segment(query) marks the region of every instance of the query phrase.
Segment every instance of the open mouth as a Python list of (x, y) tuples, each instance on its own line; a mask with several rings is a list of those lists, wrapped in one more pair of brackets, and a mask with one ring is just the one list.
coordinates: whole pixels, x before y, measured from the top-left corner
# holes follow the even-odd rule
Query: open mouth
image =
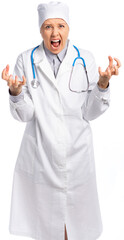
[(61, 40), (53, 40), (52, 39), (51, 44), (53, 48), (58, 48), (60, 46)]

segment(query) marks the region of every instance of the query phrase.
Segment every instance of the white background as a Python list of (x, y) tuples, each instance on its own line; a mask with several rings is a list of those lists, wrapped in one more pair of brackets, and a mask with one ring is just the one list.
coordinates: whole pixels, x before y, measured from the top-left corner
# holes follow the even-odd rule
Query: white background
[[(108, 64), (108, 54), (121, 60), (122, 66), (118, 77), (112, 77), (110, 82), (111, 92), (111, 102), (109, 110), (99, 118), (91, 122), (93, 132), (96, 164), (98, 190), (104, 228), (101, 236), (99, 240), (124, 240), (124, 136), (124, 74), (124, 29), (123, 4), (123, 0), (85, 0), (87, 1), (78, 0), (74, 1), (70, 0), (65, 1), (69, 5), (70, 11), (70, 38), (73, 44), (79, 47), (90, 50), (94, 55), (96, 60), (97, 66), (101, 66), (104, 71)], [(37, 6), (42, 1), (38, 0), (5, 0), (0, 2), (0, 73), (8, 62), (12, 73), (17, 56), (22, 52), (41, 43), (41, 38), (38, 27)], [(14, 120), (10, 114), (9, 110), (8, 95), (8, 88), (5, 81), (1, 79), (0, 82), (0, 239), (14, 240), (21, 239), (29, 239), (10, 235), (8, 229), (13, 172), (25, 125)]]

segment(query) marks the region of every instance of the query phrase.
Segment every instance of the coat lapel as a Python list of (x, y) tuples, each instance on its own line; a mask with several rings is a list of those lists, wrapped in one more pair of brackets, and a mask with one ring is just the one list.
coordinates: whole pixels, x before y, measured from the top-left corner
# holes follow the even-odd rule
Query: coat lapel
[(69, 42), (68, 47), (66, 55), (61, 64), (57, 75), (57, 79), (59, 80), (59, 77), (63, 75), (61, 74), (63, 74), (68, 71), (70, 71), (71, 74), (72, 66), (74, 60), (77, 56), (77, 54), (73, 46), (69, 40)]
[(71, 72), (73, 62), (75, 57), (77, 57), (77, 54), (73, 46), (69, 40), (69, 43), (66, 55), (63, 61), (60, 66), (57, 76), (57, 78), (55, 78), (54, 74), (50, 65), (45, 54), (43, 47), (43, 41), (41, 44), (35, 51), (34, 54), (34, 63), (47, 77), (57, 88), (57, 81), (58, 81), (60, 76), (62, 76), (65, 72), (69, 71)]
[(40, 46), (38, 46), (40, 47), (36, 49), (34, 53), (34, 63), (36, 66), (38, 68), (46, 75), (48, 79), (54, 83), (55, 86), (56, 84), (56, 80), (54, 76), (54, 74), (50, 65), (45, 54), (43, 47), (43, 41)]

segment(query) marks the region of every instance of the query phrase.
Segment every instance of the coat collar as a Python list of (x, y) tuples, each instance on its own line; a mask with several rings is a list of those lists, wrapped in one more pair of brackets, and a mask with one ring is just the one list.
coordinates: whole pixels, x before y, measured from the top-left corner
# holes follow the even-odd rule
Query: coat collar
[(39, 47), (34, 51), (34, 55), (33, 60), (34, 58), (34, 64), (39, 64), (42, 60), (43, 62), (43, 60), (45, 57), (45, 53), (43, 47), (43, 41), (40, 46), (39, 44)]
[(76, 51), (70, 41), (71, 40), (69, 40), (67, 52), (65, 57), (60, 66), (57, 76), (57, 78), (55, 78), (54, 74), (50, 65), (47, 59), (43, 46), (43, 41), (41, 44), (35, 51), (34, 54), (34, 64), (37, 66), (35, 67), (39, 67), (42, 72), (56, 85), (56, 79), (58, 79), (60, 75), (64, 74), (65, 72), (70, 70), (71, 72), (73, 62), (75, 57), (77, 57), (77, 55)]
[(43, 41), (40, 46), (35, 50), (34, 55), (34, 63), (39, 70), (43, 72), (52, 82), (55, 82), (55, 77), (52, 69), (49, 62), (48, 62), (43, 46)]
[(57, 55), (50, 52), (44, 45), (43, 43), (45, 53), (47, 57), (48, 61), (52, 62), (54, 58), (55, 59), (58, 58), (60, 62), (62, 62), (66, 54), (68, 46), (68, 39), (66, 42), (65, 48), (59, 53)]

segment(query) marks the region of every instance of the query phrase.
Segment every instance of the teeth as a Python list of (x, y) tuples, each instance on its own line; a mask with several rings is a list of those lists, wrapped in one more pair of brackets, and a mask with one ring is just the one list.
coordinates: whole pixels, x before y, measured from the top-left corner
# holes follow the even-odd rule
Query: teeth
[(52, 40), (52, 42), (59, 42), (61, 40)]

